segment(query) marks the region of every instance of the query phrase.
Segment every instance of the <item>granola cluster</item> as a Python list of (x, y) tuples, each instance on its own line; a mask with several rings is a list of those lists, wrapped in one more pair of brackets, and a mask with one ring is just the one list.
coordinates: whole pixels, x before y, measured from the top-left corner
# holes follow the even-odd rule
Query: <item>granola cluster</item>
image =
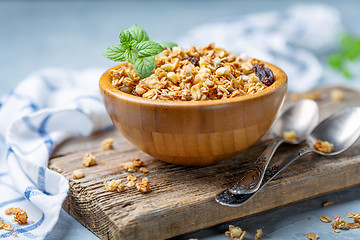
[(334, 148), (333, 144), (329, 143), (330, 142), (318, 140), (315, 144), (314, 147), (317, 151), (320, 151), (326, 153), (331, 153), (333, 150), (333, 146)]
[(242, 230), (241, 228), (236, 226), (230, 225), (229, 226), (229, 231), (227, 231), (225, 232), (225, 236), (226, 236), (233, 239), (234, 240), (243, 240), (247, 232)]
[(329, 217), (323, 216), (321, 216), (319, 217), (322, 222), (326, 223), (330, 223), (334, 230), (334, 232), (339, 233), (340, 231), (340, 229), (351, 229), (360, 228), (360, 214), (356, 213), (350, 213), (346, 215), (346, 216), (350, 218), (353, 218), (353, 223), (345, 221), (344, 218), (340, 218), (339, 216), (334, 216), (333, 220), (332, 221)]
[(112, 85), (121, 91), (145, 98), (178, 101), (193, 101), (212, 100), (237, 97), (258, 92), (266, 88), (268, 85), (263, 84), (254, 72), (254, 66), (258, 61), (234, 55), (230, 52), (216, 46), (212, 43), (205, 47), (196, 47), (192, 46), (186, 50), (179, 47), (168, 48), (154, 58), (157, 65), (152, 75), (142, 80), (135, 72), (131, 64), (127, 62), (118, 69), (114, 69), (110, 71), (112, 79)]
[[(10, 214), (14, 214), (14, 221), (18, 222), (20, 224), (27, 224), (27, 221), (28, 217), (26, 212), (20, 208), (13, 208), (13, 207), (6, 210), (5, 209), (5, 214), (10, 215)], [(5, 227), (4, 228), (5, 230)]]
[(149, 185), (148, 178), (144, 177), (140, 183), (136, 183), (134, 182), (138, 179), (135, 176), (129, 175), (126, 180), (122, 179), (111, 180), (107, 181), (104, 182), (104, 185), (108, 192), (109, 191), (113, 191), (122, 192), (126, 190), (127, 188), (131, 188), (135, 186), (138, 190), (139, 191), (145, 193), (151, 191), (151, 189)]

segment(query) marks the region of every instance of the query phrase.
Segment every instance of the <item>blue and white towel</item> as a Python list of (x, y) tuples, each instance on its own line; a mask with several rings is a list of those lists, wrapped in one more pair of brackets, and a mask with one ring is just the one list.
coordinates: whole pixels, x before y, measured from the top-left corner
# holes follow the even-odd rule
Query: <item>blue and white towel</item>
[(259, 59), (275, 64), (284, 70), (288, 76), (289, 82), (289, 90), (295, 92), (302, 92), (307, 91), (316, 86), (323, 75), (323, 68), (317, 56), (319, 56), (335, 48), (341, 32), (343, 31), (340, 15), (337, 9), (321, 4), (308, 4), (304, 5), (296, 5), (290, 8), (272, 12), (261, 13), (238, 17), (228, 21), (214, 22), (198, 26), (191, 30), (176, 42), (183, 46), (197, 45), (204, 46), (211, 42), (215, 42), (217, 46), (226, 48), (237, 54), (246, 53), (250, 56)]
[[(106, 113), (99, 93), (98, 84), (99, 79), (104, 70), (67, 71), (58, 69), (46, 69), (33, 74), (23, 81), (8, 95), (2, 98), (0, 104), (0, 220), (12, 224), (15, 229), (11, 232), (0, 230), (0, 239), (4, 238), (13, 237), (12, 233), (17, 233), (20, 239), (43, 239), (51, 230), (57, 221), (62, 203), (68, 193), (69, 186), (67, 180), (61, 175), (47, 168), (49, 157), (54, 147), (65, 139), (71, 137), (85, 136), (113, 125)], [(20, 225), (12, 220), (14, 215), (5, 215), (4, 210), (10, 207), (20, 207), (28, 213), (28, 224)]]

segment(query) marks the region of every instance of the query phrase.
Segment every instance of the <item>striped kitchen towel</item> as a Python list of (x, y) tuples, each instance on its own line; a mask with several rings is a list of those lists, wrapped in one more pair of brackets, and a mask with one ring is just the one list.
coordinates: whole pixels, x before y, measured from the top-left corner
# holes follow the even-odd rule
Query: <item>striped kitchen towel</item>
[[(46, 69), (33, 74), (23, 81), (9, 94), (0, 100), (0, 221), (13, 226), (13, 231), (0, 230), (0, 239), (12, 238), (17, 234), (22, 239), (43, 239), (51, 231), (58, 219), (62, 203), (67, 195), (69, 187), (66, 179), (61, 175), (47, 168), (49, 157), (53, 149), (66, 138), (89, 135), (93, 132), (108, 128), (112, 126), (111, 122), (103, 106), (98, 87), (98, 81), (104, 70), (98, 69), (91, 69), (79, 71), (67, 71), (60, 69)], [(19, 207), (28, 213), (28, 223), (21, 225), (13, 221), (13, 215), (7, 215), (3, 212), (10, 207)]]

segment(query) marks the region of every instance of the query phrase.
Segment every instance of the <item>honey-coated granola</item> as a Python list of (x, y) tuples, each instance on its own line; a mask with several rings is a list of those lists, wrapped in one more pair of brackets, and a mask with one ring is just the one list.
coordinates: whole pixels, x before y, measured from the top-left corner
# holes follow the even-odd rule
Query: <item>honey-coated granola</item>
[[(156, 68), (151, 76), (141, 79), (135, 72), (131, 64), (127, 62), (118, 69), (110, 70), (113, 85), (119, 90), (124, 92), (145, 98), (178, 101), (193, 101), (212, 100), (237, 97), (258, 92), (264, 89), (275, 80), (270, 75), (270, 81), (262, 82), (255, 73), (260, 68), (257, 60), (249, 59), (234, 55), (230, 52), (216, 46), (212, 43), (205, 47), (196, 47), (192, 46), (186, 50), (178, 46), (171, 49), (167, 48), (161, 53), (155, 57), (156, 64)], [(272, 72), (268, 69), (264, 69), (268, 72)]]

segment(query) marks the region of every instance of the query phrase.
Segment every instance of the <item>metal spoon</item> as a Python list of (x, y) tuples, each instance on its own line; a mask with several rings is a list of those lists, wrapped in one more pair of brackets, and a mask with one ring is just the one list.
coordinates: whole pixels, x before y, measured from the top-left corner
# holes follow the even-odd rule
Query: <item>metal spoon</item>
[[(215, 198), (216, 202), (222, 205), (234, 207), (243, 205), (245, 203), (251, 198), (281, 171), (294, 161), (304, 154), (311, 152), (315, 152), (319, 154), (327, 156), (339, 154), (347, 149), (356, 142), (360, 135), (360, 107), (348, 107), (336, 112), (321, 122), (311, 133), (306, 140), (308, 146), (302, 148), (288, 158), (272, 163), (266, 171), (264, 178), (258, 191), (250, 194), (242, 194), (238, 195), (232, 194), (228, 189), (218, 194)], [(334, 145), (333, 151), (329, 153), (320, 152), (313, 148), (317, 140), (328, 141)]]
[[(258, 190), (263, 179), (267, 167), (273, 155), (278, 147), (284, 142), (293, 144), (297, 144), (305, 139), (306, 137), (319, 122), (319, 109), (316, 103), (313, 100), (305, 99), (296, 102), (288, 107), (275, 122), (271, 130), (271, 135), (273, 136), (273, 140), (255, 162), (253, 167), (246, 171), (236, 183), (229, 188), (229, 191), (234, 194), (247, 194), (252, 193)], [(288, 140), (284, 139), (283, 135), (285, 131), (294, 131), (297, 137), (296, 140)]]

